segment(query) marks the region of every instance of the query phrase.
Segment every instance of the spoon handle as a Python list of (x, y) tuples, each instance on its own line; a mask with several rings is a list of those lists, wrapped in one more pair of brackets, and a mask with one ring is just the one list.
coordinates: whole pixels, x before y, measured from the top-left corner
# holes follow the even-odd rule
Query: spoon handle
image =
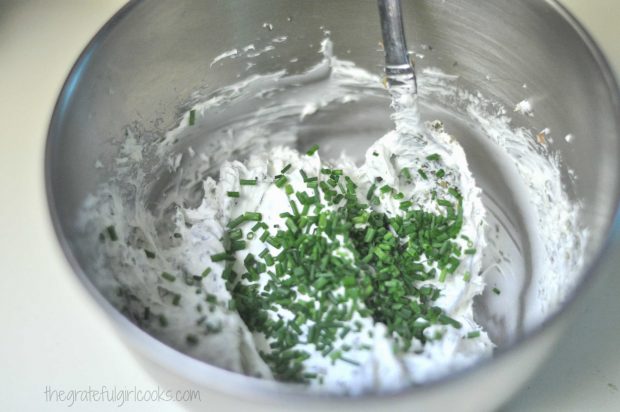
[(414, 93), (417, 93), (417, 88), (415, 71), (413, 63), (409, 55), (405, 37), (400, 0), (378, 0), (378, 4), (386, 63), (385, 71), (389, 85), (412, 83)]

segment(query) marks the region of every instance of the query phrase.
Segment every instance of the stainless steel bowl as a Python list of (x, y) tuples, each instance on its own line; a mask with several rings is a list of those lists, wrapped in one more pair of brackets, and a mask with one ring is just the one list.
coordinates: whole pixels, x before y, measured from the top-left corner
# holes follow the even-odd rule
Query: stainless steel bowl
[[(564, 310), (551, 316), (535, 329), (499, 347), (493, 359), (442, 380), (392, 396), (343, 399), (310, 397), (267, 381), (242, 376), (202, 363), (170, 348), (140, 330), (112, 307), (92, 282), (89, 262), (75, 245), (80, 242), (74, 221), (82, 201), (110, 176), (94, 167), (96, 161), (110, 162), (118, 150), (120, 131), (134, 121), (150, 131), (165, 131), (177, 124), (181, 113), (196, 99), (193, 92), (200, 90), (202, 96), (251, 74), (272, 72), (284, 68), (292, 72), (307, 66), (327, 28), (335, 45), (335, 52), (372, 72), (379, 73), (384, 58), (376, 49), (381, 34), (374, 0), (305, 1), (285, 0), (186, 0), (175, 2), (132, 1), (104, 26), (81, 55), (70, 74), (59, 97), (50, 126), (46, 154), (46, 184), (51, 217), (66, 257), (86, 289), (105, 311), (122, 336), (160, 376), (175, 377), (203, 388), (229, 393), (242, 400), (260, 400), (256, 407), (290, 409), (290, 399), (296, 399), (297, 408), (314, 409), (330, 406), (353, 410), (381, 408), (416, 410), (488, 410), (499, 406), (530, 377), (557, 341), (564, 324), (570, 320)], [(571, 195), (584, 204), (583, 224), (591, 234), (583, 278), (565, 304), (565, 310), (595, 275), (618, 265), (614, 256), (620, 247), (616, 215), (620, 190), (618, 159), (620, 142), (620, 101), (617, 86), (606, 60), (584, 29), (557, 2), (533, 0), (481, 2), (476, 0), (404, 1), (405, 19), (411, 48), (422, 51), (429, 44), (418, 66), (433, 66), (460, 76), (462, 87), (479, 91), (510, 107), (527, 95), (535, 99), (536, 117), (525, 119), (525, 125), (539, 130), (549, 126), (557, 137), (570, 133), (580, 137), (569, 144), (559, 137), (551, 147), (560, 154), (565, 167), (573, 170), (577, 179), (569, 184)], [(221, 52), (277, 34), (288, 35), (288, 40), (275, 56), (260, 56), (250, 71), (241, 60), (222, 66), (209, 64)], [(370, 121), (365, 132), (378, 137), (383, 128)], [(483, 164), (484, 158), (468, 151), (475, 164)], [(528, 83), (526, 95), (521, 85)]]

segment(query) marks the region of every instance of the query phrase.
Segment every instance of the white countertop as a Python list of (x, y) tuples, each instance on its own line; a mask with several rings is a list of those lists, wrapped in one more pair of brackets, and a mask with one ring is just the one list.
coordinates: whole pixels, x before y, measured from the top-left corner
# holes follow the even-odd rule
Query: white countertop
[[(46, 401), (45, 388), (61, 390), (100, 388), (104, 385), (109, 389), (156, 389), (158, 383), (143, 370), (131, 353), (118, 338), (107, 319), (74, 278), (55, 241), (47, 214), (43, 180), (43, 158), (45, 137), (51, 112), (62, 83), (80, 51), (99, 28), (124, 2), (120, 0), (58, 0), (20, 1), (0, 0), (0, 151), (0, 184), (5, 194), (0, 204), (0, 247), (1, 253), (0, 298), (1, 318), (4, 325), (1, 334), (0, 357), (0, 409), (8, 411), (38, 410), (66, 410), (69, 403)], [(557, 349), (535, 378), (502, 411), (620, 411), (620, 277), (610, 275), (600, 279), (574, 307), (577, 317)], [(581, 19), (601, 45), (616, 68), (620, 68), (620, 0), (564, 0), (565, 4)], [(128, 402), (118, 410), (133, 411), (156, 406), (159, 411), (185, 411), (183, 403), (165, 402)], [(201, 404), (205, 410), (233, 410), (234, 406), (225, 396), (202, 393)], [(98, 411), (116, 408), (115, 402), (85, 402), (72, 406), (77, 410)]]

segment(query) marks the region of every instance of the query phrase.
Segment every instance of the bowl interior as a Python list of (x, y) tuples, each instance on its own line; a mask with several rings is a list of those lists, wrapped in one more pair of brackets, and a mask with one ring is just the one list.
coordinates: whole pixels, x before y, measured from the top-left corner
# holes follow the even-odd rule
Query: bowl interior
[[(335, 54), (372, 73), (381, 74), (383, 55), (379, 50), (380, 33), (375, 2), (354, 0), (300, 2), (292, 0), (247, 1), (186, 0), (173, 3), (133, 2), (101, 31), (82, 55), (63, 89), (50, 128), (47, 157), (47, 189), (54, 222), (68, 254), (86, 283), (93, 275), (89, 254), (78, 247), (81, 235), (75, 221), (86, 198), (116, 174), (115, 167), (96, 168), (96, 164), (113, 165), (128, 127), (155, 140), (178, 125), (187, 109), (227, 86), (255, 76), (285, 70), (288, 76), (303, 72), (322, 58), (319, 52), (323, 38), (331, 38)], [(582, 31), (553, 2), (499, 0), (492, 3), (463, 0), (442, 2), (430, 1), (404, 2), (405, 21), (410, 47), (416, 51), (418, 71), (433, 67), (458, 78), (457, 87), (486, 95), (509, 111), (526, 98), (534, 108), (534, 116), (513, 115), (512, 125), (536, 132), (549, 128), (547, 156), (561, 159), (561, 176), (568, 198), (583, 205), (579, 224), (589, 232), (584, 268), (590, 267), (609, 234), (619, 195), (617, 159), (619, 127), (617, 90), (605, 63)], [(315, 142), (330, 145), (334, 153), (343, 149), (355, 155), (391, 127), (386, 99), (378, 94), (351, 106), (328, 110), (299, 125), (298, 147), (302, 149)], [(442, 117), (451, 133), (461, 135), (473, 172), (491, 197), (501, 199), (499, 210), (511, 219), (526, 278), (531, 265), (528, 228), (506, 179), (494, 175), (494, 154), (478, 144), (477, 133), (467, 122), (441, 113), (439, 107), (447, 103), (430, 100), (424, 115)], [(204, 130), (206, 137), (222, 129), (230, 119), (253, 113), (261, 101), (251, 100), (230, 108)], [(531, 326), (508, 332), (498, 327), (493, 336), (500, 345), (509, 345), (540, 325), (539, 319)], [(174, 177), (163, 171), (148, 198), (154, 208)], [(493, 323), (483, 298), (477, 303), (483, 323)], [(214, 64), (214, 58), (234, 49), (240, 56)], [(251, 58), (242, 48), (249, 45), (262, 52)], [(199, 138), (185, 143), (200, 147)]]

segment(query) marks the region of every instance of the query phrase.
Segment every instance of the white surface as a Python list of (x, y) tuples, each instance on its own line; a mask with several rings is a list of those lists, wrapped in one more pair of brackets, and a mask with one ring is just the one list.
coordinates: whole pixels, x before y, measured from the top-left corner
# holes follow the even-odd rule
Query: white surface
[[(74, 279), (55, 242), (46, 210), (43, 181), (43, 151), (46, 132), (52, 108), (63, 81), (82, 48), (97, 30), (122, 4), (121, 0), (59, 1), (0, 1), (0, 145), (0, 182), (4, 195), (0, 207), (0, 244), (2, 267), (0, 278), (2, 328), (0, 350), (0, 398), (3, 410), (67, 410), (67, 402), (46, 402), (45, 387), (61, 390), (97, 388), (106, 385), (108, 390), (155, 389), (158, 385), (141, 367), (119, 339), (107, 320)], [(534, 380), (502, 410), (508, 411), (579, 411), (583, 410), (610, 411), (620, 409), (620, 301), (620, 276), (610, 275), (599, 279), (588, 293), (574, 308), (578, 316), (554, 354)], [(620, 12), (620, 0), (565, 0), (566, 4), (578, 15), (601, 44), (616, 68), (620, 68), (620, 27), (617, 23)], [(183, 404), (168, 402), (129, 402), (118, 410), (131, 411), (156, 406), (159, 411), (184, 411)], [(230, 410), (225, 397), (202, 392), (200, 405), (208, 410)], [(90, 402), (73, 405), (76, 410), (104, 410), (116, 408), (117, 402)]]

